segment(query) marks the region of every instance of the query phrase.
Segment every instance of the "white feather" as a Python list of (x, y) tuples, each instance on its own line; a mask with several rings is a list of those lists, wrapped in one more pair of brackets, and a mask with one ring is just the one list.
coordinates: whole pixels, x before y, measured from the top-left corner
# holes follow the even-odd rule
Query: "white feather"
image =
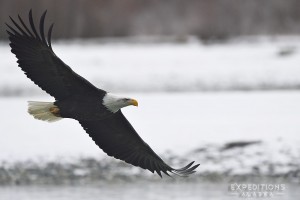
[(127, 101), (126, 100), (125, 102), (123, 97), (119, 97), (119, 96), (108, 93), (104, 96), (102, 104), (110, 111), (114, 113), (116, 113), (119, 109), (129, 105)]
[(63, 119), (60, 117), (58, 117), (54, 115), (54, 114), (50, 112), (50, 108), (54, 107), (55, 106), (53, 102), (44, 102), (28, 101), (28, 113), (30, 114), (36, 119), (49, 122), (53, 122)]

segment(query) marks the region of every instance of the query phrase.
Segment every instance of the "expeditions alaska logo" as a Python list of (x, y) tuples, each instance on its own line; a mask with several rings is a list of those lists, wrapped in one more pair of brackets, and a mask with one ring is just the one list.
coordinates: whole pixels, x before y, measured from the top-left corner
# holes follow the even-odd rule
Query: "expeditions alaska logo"
[(229, 185), (228, 190), (231, 194), (237, 196), (241, 198), (269, 198), (283, 195), (285, 190), (286, 190), (286, 185), (284, 184), (262, 184), (244, 183), (233, 183)]

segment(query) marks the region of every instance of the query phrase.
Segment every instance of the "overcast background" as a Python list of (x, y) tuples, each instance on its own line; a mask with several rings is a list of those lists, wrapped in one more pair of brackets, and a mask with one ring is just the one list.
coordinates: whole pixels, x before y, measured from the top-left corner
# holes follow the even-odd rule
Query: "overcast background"
[[(56, 0), (48, 1), (0, 0), (0, 112), (0, 200), (14, 200), (117, 199), (163, 199), (238, 199), (237, 194), (231, 194), (228, 190), (229, 183), (261, 183), (286, 184), (288, 189), (276, 199), (299, 199), (300, 161), (300, 105), (300, 34), (300, 0), (107, 0)], [(75, 120), (67, 119), (54, 123), (47, 123), (33, 119), (27, 112), (27, 101), (50, 101), (54, 100), (29, 80), (17, 66), (15, 55), (10, 52), (4, 22), (9, 22), (9, 15), (15, 19), (19, 13), (26, 22), (31, 7), (37, 24), (39, 16), (47, 9), (46, 27), (55, 22), (53, 48), (56, 54), (75, 71), (99, 87), (111, 92), (135, 98), (139, 101), (139, 107), (124, 108), (123, 112), (143, 139), (170, 165), (180, 167), (193, 160), (201, 164), (196, 173), (186, 179), (165, 177), (161, 179), (151, 173), (106, 156), (94, 143)]]

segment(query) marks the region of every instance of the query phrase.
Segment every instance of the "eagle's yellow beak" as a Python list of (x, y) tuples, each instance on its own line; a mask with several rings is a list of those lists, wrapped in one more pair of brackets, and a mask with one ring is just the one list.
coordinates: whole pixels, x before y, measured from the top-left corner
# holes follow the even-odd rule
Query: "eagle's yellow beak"
[(130, 105), (137, 106), (138, 106), (138, 104), (137, 100), (133, 99), (132, 99), (129, 101)]

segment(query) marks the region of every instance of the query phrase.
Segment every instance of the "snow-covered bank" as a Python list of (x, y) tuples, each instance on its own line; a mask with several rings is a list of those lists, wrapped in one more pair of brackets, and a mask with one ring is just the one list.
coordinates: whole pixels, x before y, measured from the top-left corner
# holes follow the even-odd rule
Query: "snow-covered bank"
[[(173, 93), (123, 94), (138, 99), (139, 107), (129, 107), (122, 110), (140, 135), (154, 150), (160, 154), (169, 151), (177, 155), (181, 155), (198, 148), (208, 143), (222, 144), (233, 141), (254, 140), (275, 142), (280, 138), (294, 145), (300, 140), (299, 134), (300, 130), (299, 122), (300, 116), (300, 92), (227, 92), (219, 93)], [(97, 159), (104, 155), (93, 142), (75, 120), (67, 119), (53, 123), (47, 123), (33, 119), (27, 112), (27, 100), (38, 100), (49, 101), (53, 99), (35, 96), (29, 99), (24, 97), (20, 98), (0, 98), (1, 121), (0, 132), (1, 137), (0, 144), (0, 160), (18, 161), (32, 159), (41, 158), (47, 161), (56, 159), (60, 157), (92, 157)]]
[[(241, 90), (296, 89), (300, 89), (300, 56), (299, 52), (300, 46), (299, 38), (291, 38), (287, 37), (280, 40), (255, 40), (247, 41), (239, 40), (227, 43), (210, 45), (204, 45), (196, 41), (187, 43), (140, 44), (124, 43), (104, 43), (79, 41), (54, 43), (54, 49), (58, 56), (75, 70), (96, 85), (112, 91), (142, 92), (173, 91)], [(30, 82), (17, 66), (16, 59), (10, 51), (8, 44), (0, 43), (0, 56), (6, 59), (0, 59), (0, 95), (10, 95), (41, 94), (40, 90)]]
[[(300, 183), (300, 150), (299, 143), (295, 145), (281, 141), (274, 143), (268, 143), (259, 141), (251, 142), (240, 141), (236, 142), (226, 143), (221, 145), (211, 144), (207, 144), (183, 156), (168, 153), (162, 156), (171, 166), (182, 166), (192, 159), (202, 164), (192, 176), (180, 181), (195, 181), (199, 180), (203, 181), (207, 180), (211, 181), (250, 180), (263, 180), (273, 178), (283, 181), (295, 182)], [(112, 158), (106, 158), (98, 159), (87, 157), (71, 160), (60, 159), (52, 162), (36, 161), (29, 160), (21, 162), (8, 163), (4, 162), (0, 163), (0, 185), (48, 184), (82, 184), (102, 182), (108, 182), (142, 180), (155, 181), (160, 180), (159, 175), (151, 175), (151, 172), (132, 166)], [(167, 178), (167, 182), (172, 180)]]

